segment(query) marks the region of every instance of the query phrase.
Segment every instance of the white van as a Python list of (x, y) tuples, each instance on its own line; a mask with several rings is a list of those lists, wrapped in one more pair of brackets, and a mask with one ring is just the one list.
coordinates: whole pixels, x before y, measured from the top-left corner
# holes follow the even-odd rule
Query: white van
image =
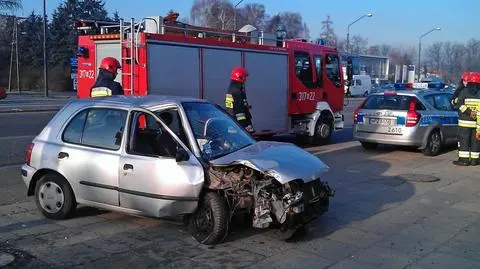
[(350, 87), (350, 92), (351, 96), (368, 96), (371, 92), (372, 85), (371, 81), (371, 77), (368, 75), (353, 75), (352, 84)]

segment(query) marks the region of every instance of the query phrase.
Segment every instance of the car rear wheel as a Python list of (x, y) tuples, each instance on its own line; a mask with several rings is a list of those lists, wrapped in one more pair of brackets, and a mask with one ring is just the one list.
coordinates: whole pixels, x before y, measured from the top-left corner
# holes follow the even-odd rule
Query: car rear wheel
[(439, 154), (442, 145), (441, 136), (440, 132), (437, 130), (433, 130), (429, 135), (427, 139), (427, 143), (426, 147), (422, 150), (423, 154), (427, 156), (435, 156)]
[(362, 142), (364, 141), (360, 142), (363, 148), (367, 150), (373, 150), (377, 148), (378, 147), (378, 143), (366, 142)]
[(203, 244), (210, 245), (220, 243), (226, 235), (228, 231), (228, 223), (229, 215), (225, 201), (217, 194), (212, 192), (209, 192), (205, 194), (196, 211), (190, 218), (189, 223), (189, 229), (194, 238), (199, 242)]
[(56, 219), (56, 220), (68, 218), (74, 211), (76, 207), (76, 204), (73, 192), (70, 186), (66, 180), (57, 174), (49, 173), (42, 176), (36, 185), (35, 194), (35, 198), (38, 209), (39, 208), (43, 215), (50, 219)]

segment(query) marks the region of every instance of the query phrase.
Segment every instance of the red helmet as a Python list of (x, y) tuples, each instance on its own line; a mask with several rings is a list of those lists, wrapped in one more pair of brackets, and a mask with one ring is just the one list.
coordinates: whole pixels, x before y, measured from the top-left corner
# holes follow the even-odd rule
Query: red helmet
[(480, 74), (476, 72), (471, 72), (469, 76), (469, 80), (468, 78), (467, 82), (476, 83), (480, 83)]
[(118, 60), (113, 57), (105, 57), (107, 58), (103, 58), (100, 65), (100, 68), (104, 69), (112, 73), (114, 73), (116, 74), (118, 69), (121, 69), (121, 65)]
[(232, 70), (231, 75), (231, 80), (236, 81), (242, 83), (244, 83), (246, 80), (247, 75), (248, 77), (248, 72), (242, 67), (236, 67)]
[(468, 82), (468, 81), (470, 78), (470, 72), (464, 72), (462, 75), (462, 80), (466, 82)]

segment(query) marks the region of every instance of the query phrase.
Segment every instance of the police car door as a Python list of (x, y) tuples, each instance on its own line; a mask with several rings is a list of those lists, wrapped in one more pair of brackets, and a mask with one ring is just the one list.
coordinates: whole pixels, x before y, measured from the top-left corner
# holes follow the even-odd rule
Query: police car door
[(446, 93), (440, 93), (433, 96), (435, 103), (435, 108), (438, 109), (441, 114), (440, 122), (441, 122), (444, 134), (444, 138), (446, 143), (454, 143), (456, 140), (458, 125), (458, 113), (454, 109), (451, 103), (452, 94)]

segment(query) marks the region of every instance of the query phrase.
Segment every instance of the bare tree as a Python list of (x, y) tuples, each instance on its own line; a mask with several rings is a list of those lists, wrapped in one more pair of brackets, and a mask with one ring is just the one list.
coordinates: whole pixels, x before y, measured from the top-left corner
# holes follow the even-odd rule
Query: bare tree
[(330, 18), (330, 17), (328, 14), (326, 20), (321, 22), (322, 24), (322, 31), (320, 35), (321, 38), (325, 39), (327, 45), (332, 46), (337, 46), (338, 39), (332, 26), (333, 22)]
[(304, 36), (305, 30), (304, 25), (302, 21), (302, 16), (298, 13), (287, 12), (283, 12), (274, 16), (266, 22), (265, 31), (270, 32), (275, 32), (281, 28), (285, 29), (287, 33), (286, 38), (297, 38), (302, 36), (302, 33)]
[(427, 62), (429, 62), (434, 73), (435, 72), (439, 72), (442, 68), (444, 59), (443, 58), (442, 49), (443, 51), (443, 43), (439, 42), (437, 42), (428, 47), (426, 52), (426, 56)]
[(256, 28), (263, 29), (265, 26), (265, 22), (268, 18), (265, 7), (263, 4), (254, 3), (250, 3), (237, 10), (237, 27), (240, 28), (241, 26), (249, 24), (255, 26)]
[(367, 39), (357, 35), (356, 35), (352, 37), (350, 44), (350, 49), (351, 53), (356, 54), (365, 54), (367, 49), (368, 40)]

